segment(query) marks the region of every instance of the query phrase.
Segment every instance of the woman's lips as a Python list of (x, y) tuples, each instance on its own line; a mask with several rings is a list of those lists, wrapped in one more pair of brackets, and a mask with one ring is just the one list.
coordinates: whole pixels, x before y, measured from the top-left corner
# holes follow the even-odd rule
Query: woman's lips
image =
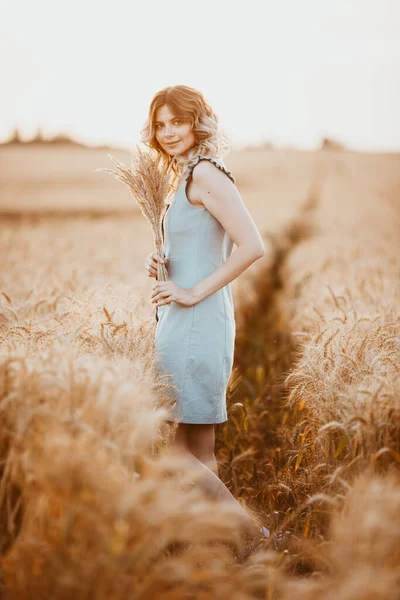
[(166, 144), (169, 148), (169, 146), (173, 146), (177, 144), (179, 141), (179, 140), (173, 143), (168, 143)]

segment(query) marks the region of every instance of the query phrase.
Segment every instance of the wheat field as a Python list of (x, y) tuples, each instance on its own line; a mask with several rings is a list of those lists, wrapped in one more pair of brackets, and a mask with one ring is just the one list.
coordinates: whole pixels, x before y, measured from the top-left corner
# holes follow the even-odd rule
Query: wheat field
[[(100, 599), (255, 599), (304, 600), (397, 599), (400, 587), (400, 265), (400, 155), (364, 154), (329, 147), (316, 152), (255, 148), (232, 152), (225, 161), (264, 239), (266, 254), (232, 283), (237, 327), (234, 368), (228, 392), (228, 422), (217, 426), (216, 454), (222, 480), (242, 505), (258, 512), (272, 535), (249, 548), (245, 542), (243, 517), (230, 506), (213, 502), (191, 481), (186, 462), (165, 453), (170, 433), (164, 421), (165, 383), (153, 377), (154, 308), (150, 301), (153, 280), (147, 277), (143, 261), (153, 249), (151, 231), (125, 187), (94, 169), (109, 166), (106, 150), (15, 144), (0, 146), (0, 436), (1, 464), (0, 493), (1, 587), (3, 598)], [(118, 159), (128, 162), (128, 152), (111, 150)]]

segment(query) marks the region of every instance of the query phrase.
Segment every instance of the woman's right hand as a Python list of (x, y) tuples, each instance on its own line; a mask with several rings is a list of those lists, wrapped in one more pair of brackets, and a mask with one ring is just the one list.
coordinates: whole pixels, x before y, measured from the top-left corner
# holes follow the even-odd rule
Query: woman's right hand
[(155, 252), (151, 252), (147, 257), (145, 263), (145, 268), (149, 277), (157, 278), (157, 265), (158, 263), (162, 264), (163, 263), (167, 266), (168, 262), (168, 258), (164, 259)]

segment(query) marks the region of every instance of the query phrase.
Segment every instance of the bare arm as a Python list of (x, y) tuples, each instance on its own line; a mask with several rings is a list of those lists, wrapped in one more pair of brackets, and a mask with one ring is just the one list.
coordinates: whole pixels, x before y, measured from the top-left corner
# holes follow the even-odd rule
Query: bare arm
[(265, 251), (261, 236), (236, 187), (226, 175), (207, 161), (200, 161), (193, 171), (193, 184), (196, 196), (213, 216), (219, 221), (237, 247), (223, 264), (218, 267), (214, 272), (194, 286), (191, 291), (195, 304), (231, 282), (247, 269), (250, 265), (263, 256)]

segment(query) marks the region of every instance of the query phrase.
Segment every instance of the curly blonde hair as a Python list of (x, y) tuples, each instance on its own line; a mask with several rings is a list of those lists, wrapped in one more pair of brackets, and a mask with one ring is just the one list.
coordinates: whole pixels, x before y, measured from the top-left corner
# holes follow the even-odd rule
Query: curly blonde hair
[[(142, 141), (145, 145), (157, 151), (159, 159), (159, 166), (163, 169), (171, 170), (171, 176), (169, 194), (176, 190), (175, 182), (181, 177), (185, 178), (190, 163), (198, 153), (216, 158), (222, 159), (230, 150), (228, 138), (219, 128), (218, 117), (213, 111), (201, 92), (185, 85), (167, 86), (156, 93), (151, 102), (147, 120), (141, 131)], [(191, 128), (195, 136), (195, 145), (183, 156), (176, 156), (172, 157), (161, 147), (156, 138), (155, 117), (157, 109), (166, 104), (173, 114), (181, 119), (191, 123)]]

